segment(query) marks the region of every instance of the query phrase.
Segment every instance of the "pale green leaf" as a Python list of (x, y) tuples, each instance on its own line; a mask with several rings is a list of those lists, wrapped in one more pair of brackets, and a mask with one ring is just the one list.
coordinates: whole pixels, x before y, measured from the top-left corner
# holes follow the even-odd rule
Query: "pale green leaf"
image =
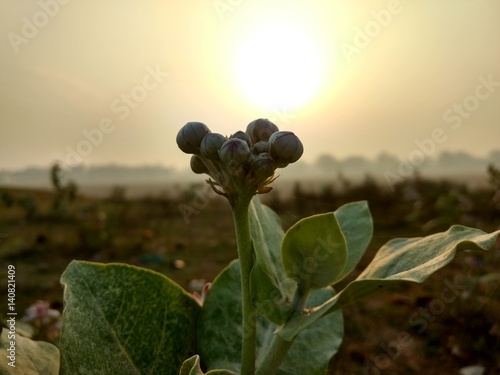
[(198, 355), (195, 355), (184, 361), (179, 372), (179, 375), (203, 375), (203, 373), (200, 367), (200, 359)]
[(59, 370), (60, 354), (58, 348), (49, 343), (41, 341), (35, 341), (3, 328), (1, 333), (0, 346), (1, 355), (0, 364), (0, 373), (6, 375), (17, 375), (21, 374), (40, 375), (59, 375)]
[(280, 336), (286, 340), (290, 340), (298, 334), (301, 330), (310, 325), (322, 317), (383, 288), (391, 284), (403, 282), (415, 282), (422, 283), (434, 272), (448, 264), (455, 256), (457, 252), (468, 249), (475, 250), (488, 250), (493, 247), (500, 231), (489, 234), (477, 229), (456, 225), (451, 227), (448, 231), (420, 238), (402, 238), (391, 240), (379, 250), (371, 263), (357, 278), (331, 299), (322, 305), (310, 310), (308, 315), (299, 316), (292, 319), (279, 329)]
[(289, 301), (292, 297), (296, 287), (296, 283), (285, 275), (281, 259), (281, 245), (284, 233), (278, 215), (268, 207), (261, 204), (258, 197), (254, 197), (249, 208), (249, 222), (252, 241), (255, 256), (254, 265), (251, 275), (251, 293), (256, 305), (260, 312), (270, 320), (279, 324), (284, 322), (291, 313), (291, 308)]
[(340, 278), (347, 261), (347, 243), (334, 213), (325, 213), (311, 216), (303, 219), (294, 224), (285, 234), (282, 244), (282, 257), (285, 270), (288, 276), (305, 288), (319, 289), (331, 285)]
[(371, 215), (366, 201), (361, 201), (346, 204), (342, 206), (334, 212), (346, 241), (347, 245), (347, 259), (344, 268), (336, 281), (338, 282), (352, 271), (360, 260), (368, 246), (373, 234), (373, 224)]
[(161, 375), (177, 374), (184, 360), (195, 353), (195, 327), (200, 308), (190, 296), (175, 283), (159, 273), (124, 264), (110, 264), (106, 265), (80, 261), (74, 261), (68, 267), (60, 280), (65, 286), (64, 296), (65, 304), (60, 342), (61, 354), (61, 373), (65, 375), (88, 374), (142, 374)]

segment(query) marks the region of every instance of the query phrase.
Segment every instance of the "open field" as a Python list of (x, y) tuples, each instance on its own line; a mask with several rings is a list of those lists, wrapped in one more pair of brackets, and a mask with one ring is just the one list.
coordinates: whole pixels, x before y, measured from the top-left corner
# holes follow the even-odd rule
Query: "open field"
[[(50, 191), (0, 188), (0, 256), (3, 266), (14, 264), (17, 270), (17, 310), (22, 311), (38, 299), (49, 300), (55, 308), (62, 309), (62, 289), (59, 283), (60, 276), (70, 261), (74, 259), (135, 264), (161, 272), (187, 288), (192, 279), (212, 280), (236, 255), (235, 240), (230, 209), (226, 201), (210, 192), (204, 184), (195, 184), (174, 194), (162, 194), (128, 198), (118, 188), (106, 197), (77, 196), (73, 199), (66, 197), (55, 204), (57, 193)], [(462, 253), (449, 265), (435, 274), (424, 285), (407, 285), (394, 288), (346, 308), (344, 312), (346, 332), (341, 350), (332, 362), (330, 374), (457, 374), (461, 367), (479, 364), (485, 367), (485, 375), (500, 374), (500, 243), (489, 253)], [(350, 201), (368, 200), (375, 223), (374, 237), (368, 250), (348, 282), (368, 264), (379, 247), (392, 238), (420, 236), (446, 230), (452, 223), (476, 227), (489, 232), (500, 228), (500, 203), (498, 187), (493, 179), (491, 185), (473, 188), (458, 183), (430, 181), (416, 178), (399, 185), (393, 193), (369, 178), (359, 183), (318, 184), (313, 192), (306, 184), (290, 184), (287, 197), (274, 191), (261, 199), (280, 214), (285, 229), (301, 218), (315, 213), (331, 211)], [(6, 290), (2, 287), (0, 299), (6, 301)], [(452, 290), (454, 294), (443, 296), (444, 289)], [(483, 275), (492, 275), (488, 282)], [(6, 274), (2, 271), (2, 286)]]

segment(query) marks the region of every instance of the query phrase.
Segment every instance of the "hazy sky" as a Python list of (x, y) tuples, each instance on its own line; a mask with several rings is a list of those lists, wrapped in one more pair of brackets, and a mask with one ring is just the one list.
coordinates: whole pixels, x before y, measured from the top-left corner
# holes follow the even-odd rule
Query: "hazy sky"
[(406, 159), (418, 148), (415, 140), (434, 139), (423, 144), (430, 156), (446, 150), (463, 150), (482, 157), (500, 145), (500, 0), (319, 1), (218, 0), (109, 0), (105, 1), (51, 0), (27, 1), (4, 0), (0, 12), (0, 168), (11, 169), (31, 165), (46, 166), (55, 160), (71, 163), (80, 160), (87, 164), (115, 163), (187, 166), (189, 158), (175, 146), (175, 134), (188, 121), (203, 121), (214, 131), (227, 134), (244, 129), (249, 122), (259, 117), (272, 118), (280, 128), (293, 131), (302, 139), (305, 147), (304, 161), (312, 161), (326, 151), (340, 158), (356, 154), (374, 157), (384, 150)]

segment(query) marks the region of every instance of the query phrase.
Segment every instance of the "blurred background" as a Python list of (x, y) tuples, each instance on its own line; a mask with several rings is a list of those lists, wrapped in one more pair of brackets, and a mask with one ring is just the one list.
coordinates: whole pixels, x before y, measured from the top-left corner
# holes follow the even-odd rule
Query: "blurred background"
[[(57, 160), (72, 166), (114, 164), (132, 166), (151, 165), (184, 169), (189, 159), (175, 148), (174, 139), (178, 129), (188, 121), (201, 121), (222, 134), (230, 134), (257, 118), (270, 118), (281, 128), (297, 133), (305, 144), (304, 163), (314, 164), (323, 153), (341, 159), (357, 155), (373, 160), (385, 153), (406, 161), (418, 147), (415, 142), (431, 138), (436, 127), (443, 130), (425, 159), (436, 159), (443, 152), (464, 152), (478, 158), (492, 159), (491, 152), (499, 149), (500, 75), (500, 26), (497, 21), (500, 5), (497, 1), (372, 1), (352, 4), (338, 1), (208, 1), (86, 2), (43, 0), (37, 2), (8, 1), (2, 6), (0, 29), (4, 37), (0, 47), (0, 111), (1, 115), (0, 166), (4, 181), (10, 171), (33, 166), (44, 167)], [(101, 138), (94, 132), (104, 121), (108, 131)]]

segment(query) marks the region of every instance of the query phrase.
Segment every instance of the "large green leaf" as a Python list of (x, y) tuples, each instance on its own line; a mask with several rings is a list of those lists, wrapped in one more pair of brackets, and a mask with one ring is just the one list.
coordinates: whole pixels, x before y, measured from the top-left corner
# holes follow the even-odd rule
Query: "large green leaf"
[[(198, 329), (198, 350), (207, 369), (216, 369), (223, 368), (240, 373), (241, 341), (244, 333), (241, 327), (242, 316), (241, 309), (240, 276), (239, 261), (234, 261), (215, 279), (203, 306)], [(342, 313), (338, 311), (334, 314), (328, 315), (298, 335), (283, 363), (278, 374), (283, 375), (299, 374), (308, 375), (324, 374), (330, 359), (337, 351), (342, 339), (343, 331)], [(276, 325), (269, 322), (260, 315), (257, 318), (257, 364), (262, 360), (273, 338)], [(310, 306), (315, 306), (325, 301), (335, 293), (330, 289), (315, 290), (310, 297)]]
[(303, 219), (294, 224), (285, 234), (282, 244), (282, 255), (284, 267), (287, 275), (297, 282), (301, 288), (310, 289), (308, 288), (318, 289), (326, 287), (334, 283), (341, 275), (347, 261), (347, 243), (334, 213), (325, 213), (311, 216)]
[(161, 274), (129, 265), (115, 264), (106, 265), (80, 261), (73, 261), (63, 274), (61, 281), (65, 286), (64, 296), (65, 304), (60, 342), (62, 374), (68, 375), (81, 374), (149, 374), (176, 375), (184, 360), (195, 353), (195, 343), (196, 323), (200, 308), (196, 302), (179, 286)]
[(322, 305), (312, 309), (306, 314), (295, 317), (279, 328), (279, 335), (286, 340), (291, 340), (303, 329), (322, 317), (387, 286), (394, 283), (407, 282), (416, 282), (420, 283), (426, 280), (432, 273), (448, 264), (453, 259), (457, 252), (468, 249), (475, 250), (487, 250), (493, 247), (500, 231), (489, 234), (477, 229), (456, 225), (451, 227), (448, 231), (420, 238), (402, 238), (391, 240), (380, 249), (371, 263), (357, 278), (331, 299)]
[[(41, 341), (35, 341), (12, 332), (4, 328), (1, 333), (0, 342), (1, 359), (0, 362), (0, 373), (4, 375), (17, 375), (21, 374), (40, 375), (59, 375), (59, 370), (60, 354), (58, 348), (49, 343)], [(15, 351), (13, 358), (11, 355), (12, 348)], [(8, 337), (14, 333), (15, 337)]]
[(261, 204), (258, 197), (254, 197), (249, 208), (249, 222), (251, 235), (255, 257), (254, 264), (251, 275), (251, 291), (254, 302), (260, 312), (270, 320), (279, 324), (283, 323), (292, 312), (291, 306), (289, 302), (296, 288), (296, 283), (287, 277), (284, 271), (281, 259), (281, 245), (284, 233), (282, 228), (280, 219), (276, 213), (268, 207)]

